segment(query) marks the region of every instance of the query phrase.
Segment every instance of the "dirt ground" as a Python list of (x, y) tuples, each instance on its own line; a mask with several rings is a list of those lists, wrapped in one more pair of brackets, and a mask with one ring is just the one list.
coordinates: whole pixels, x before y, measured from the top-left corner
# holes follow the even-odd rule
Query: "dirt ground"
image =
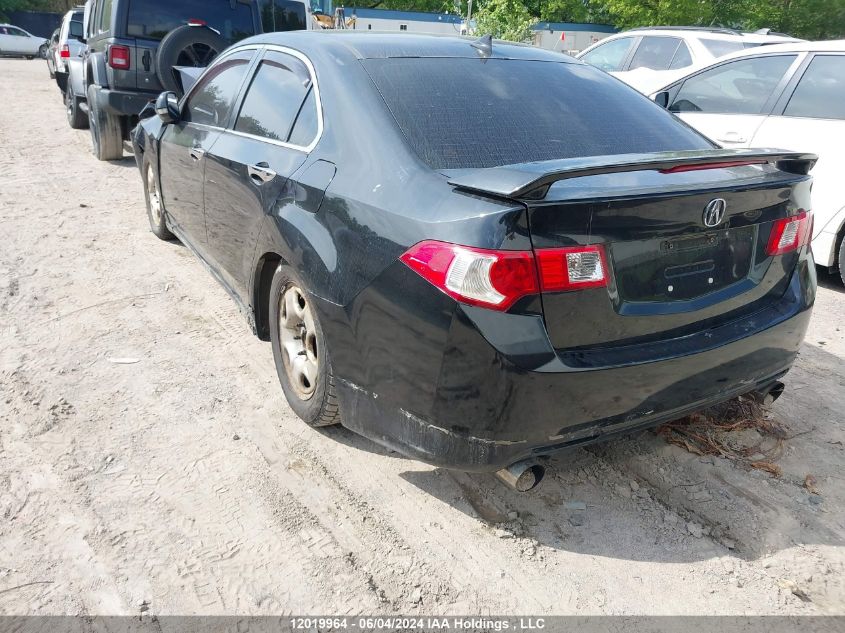
[(546, 480), (537, 491), (517, 495), (490, 476), (456, 474), (400, 457), (340, 428), (318, 432), (303, 426), (283, 401), (268, 345), (254, 338), (225, 292), (183, 246), (158, 241), (147, 228), (140, 177), (131, 158), (105, 165), (91, 156), (88, 131), (71, 131), (44, 61), (0, 60), (0, 302), (0, 614), (273, 614), (284, 613), (529, 614), (845, 614), (845, 361), (845, 291), (825, 274), (805, 346), (771, 415), (788, 429), (778, 478), (721, 457), (695, 456), (649, 431), (605, 445), (564, 453), (551, 460)]

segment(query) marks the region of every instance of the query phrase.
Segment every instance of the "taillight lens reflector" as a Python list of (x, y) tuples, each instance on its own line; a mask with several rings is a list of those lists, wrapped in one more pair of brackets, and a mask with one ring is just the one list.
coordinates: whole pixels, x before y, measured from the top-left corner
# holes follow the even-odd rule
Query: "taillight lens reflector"
[(64, 59), (68, 59), (70, 58), (70, 54), (69, 45), (66, 44), (62, 46), (60, 53), (60, 57)]
[(812, 230), (812, 212), (801, 210), (798, 214), (775, 221), (772, 227), (766, 251), (769, 256), (781, 255), (797, 250), (808, 243)]
[(679, 173), (684, 172), (717, 169), (751, 165), (765, 164), (768, 161), (762, 160), (739, 160), (737, 161), (726, 161), (686, 165), (680, 165), (660, 170), (661, 173)]
[(607, 286), (608, 281), (607, 266), (604, 248), (600, 245), (545, 249), (536, 250), (540, 281), (542, 291), (566, 291)]
[(403, 262), (439, 289), (460, 302), (503, 311), (508, 309), (515, 301), (524, 296), (537, 293), (539, 289), (533, 254), (529, 251), (510, 251), (481, 249), (437, 241), (423, 241), (413, 246), (399, 258)]
[(130, 51), (129, 47), (120, 45), (113, 45), (109, 47), (108, 62), (109, 66), (118, 70), (127, 70), (131, 67)]
[(542, 292), (568, 291), (607, 286), (608, 270), (604, 248), (600, 245), (518, 251), (480, 249), (438, 241), (429, 240), (416, 244), (400, 257), (405, 264), (443, 292), (460, 302), (502, 311), (507, 310), (521, 297)]

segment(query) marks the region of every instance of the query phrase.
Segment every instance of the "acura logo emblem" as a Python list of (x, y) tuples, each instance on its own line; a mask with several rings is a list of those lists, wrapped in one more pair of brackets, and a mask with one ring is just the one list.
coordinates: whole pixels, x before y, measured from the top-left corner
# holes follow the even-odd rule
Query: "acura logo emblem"
[(703, 222), (706, 227), (715, 227), (721, 224), (724, 218), (727, 205), (726, 200), (719, 198), (717, 198), (710, 201), (705, 207), (703, 215)]

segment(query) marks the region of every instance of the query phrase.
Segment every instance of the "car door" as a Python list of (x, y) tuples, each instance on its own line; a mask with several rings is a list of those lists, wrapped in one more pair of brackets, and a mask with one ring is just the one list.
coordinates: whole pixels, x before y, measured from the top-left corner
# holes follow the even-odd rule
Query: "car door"
[(236, 99), (256, 51), (248, 48), (222, 57), (206, 71), (181, 104), (179, 121), (167, 126), (161, 138), (159, 148), (159, 172), (163, 202), (177, 232), (196, 249), (202, 252), (207, 240), (204, 215), (203, 182), (207, 153), (228, 123)]
[(721, 63), (690, 76), (670, 90), (669, 110), (710, 138), (724, 147), (748, 147), (755, 133), (772, 108), (792, 72), (800, 62), (800, 55), (791, 53), (755, 56), (736, 59)]
[(812, 195), (813, 211), (815, 216), (813, 249), (819, 264), (832, 265), (837, 234), (845, 218), (845, 193), (840, 180), (845, 170), (845, 161), (842, 157), (842, 149), (845, 145), (845, 53), (820, 53), (812, 56), (804, 70), (790, 85), (777, 105), (774, 113), (765, 120), (753, 137), (752, 147), (774, 147), (815, 153), (820, 157), (812, 172), (814, 180)]
[(24, 55), (33, 55), (37, 54), (41, 41), (19, 28), (11, 26), (6, 27), (7, 35), (3, 48), (8, 52), (16, 53)]
[(623, 71), (614, 74), (624, 81), (642, 92), (647, 93), (669, 82), (667, 77), (670, 73), (673, 78), (684, 74), (680, 69), (692, 64), (692, 59), (688, 48), (681, 38), (670, 36), (644, 36), (640, 40)]
[(294, 52), (271, 49), (264, 53), (243, 96), (237, 116), (231, 127), (215, 142), (207, 156), (205, 191), (205, 210), (210, 255), (227, 284), (238, 293), (244, 294), (247, 289), (254, 248), (265, 214), (271, 212), (279, 200), (292, 196), (285, 188), (288, 179), (304, 162), (317, 139), (320, 117), (313, 71), (305, 58)]

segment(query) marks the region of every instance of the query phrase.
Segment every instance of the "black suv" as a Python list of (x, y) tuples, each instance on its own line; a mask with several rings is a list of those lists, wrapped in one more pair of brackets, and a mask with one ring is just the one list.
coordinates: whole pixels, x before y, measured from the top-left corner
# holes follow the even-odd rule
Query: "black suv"
[(180, 77), (174, 67), (204, 67), (226, 47), (246, 37), (262, 32), (258, 4), (253, 0), (89, 0), (86, 6), (86, 39), (88, 47), (84, 76), (94, 154), (101, 160), (114, 160), (123, 156), (123, 141), (129, 139), (129, 133), (138, 121), (138, 113), (164, 89), (181, 93)]

